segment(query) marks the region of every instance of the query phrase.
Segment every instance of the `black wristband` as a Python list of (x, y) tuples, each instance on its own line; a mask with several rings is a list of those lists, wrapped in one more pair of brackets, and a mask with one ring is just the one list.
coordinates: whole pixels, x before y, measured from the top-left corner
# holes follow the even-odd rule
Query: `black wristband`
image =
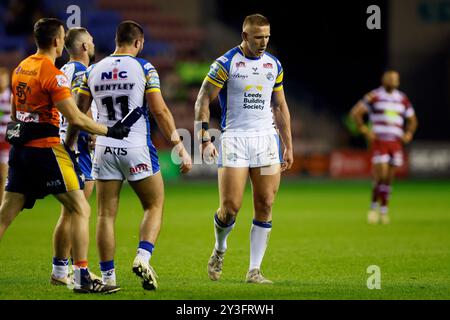
[(202, 130), (208, 131), (209, 129), (209, 122), (202, 122), (201, 125)]

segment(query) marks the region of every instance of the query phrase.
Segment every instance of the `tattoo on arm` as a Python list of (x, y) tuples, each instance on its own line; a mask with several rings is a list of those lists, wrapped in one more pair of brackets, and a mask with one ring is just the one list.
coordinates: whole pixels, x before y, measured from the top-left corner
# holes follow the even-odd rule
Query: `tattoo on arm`
[(205, 79), (199, 91), (195, 105), (195, 121), (201, 121), (208, 122), (210, 117), (209, 106), (210, 102), (215, 98), (215, 90), (219, 89)]

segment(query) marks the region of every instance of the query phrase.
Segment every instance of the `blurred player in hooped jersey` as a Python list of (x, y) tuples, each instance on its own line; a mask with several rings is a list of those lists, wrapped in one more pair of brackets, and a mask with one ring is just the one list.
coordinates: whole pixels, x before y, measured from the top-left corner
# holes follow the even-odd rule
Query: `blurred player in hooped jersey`
[[(406, 94), (398, 90), (400, 79), (399, 73), (393, 70), (389, 70), (384, 73), (382, 77), (382, 86), (366, 94), (351, 110), (351, 116), (355, 121), (359, 130), (367, 139), (371, 146), (374, 181), (373, 185), (371, 206), (368, 215), (368, 223), (373, 224), (380, 222), (387, 225), (390, 221), (388, 214), (388, 201), (391, 191), (391, 185), (395, 176), (396, 168), (402, 166), (404, 160), (403, 149), (402, 145), (410, 143), (417, 128), (417, 119), (413, 108)], [(371, 130), (364, 122), (364, 115), (369, 114), (369, 120), (372, 125)], [(380, 207), (378, 212), (378, 202)]]
[[(292, 139), (290, 125), (290, 115), (283, 88), (283, 69), (279, 60), (266, 51), (270, 35), (270, 25), (267, 18), (257, 13), (244, 18), (241, 44), (231, 49), (212, 64), (199, 92), (195, 107), (195, 120), (202, 123), (202, 127), (198, 129), (198, 135), (201, 140), (202, 154), (206, 159), (218, 156), (218, 174), (220, 205), (214, 216), (214, 225), (216, 242), (207, 266), (208, 277), (215, 282), (221, 277), (224, 258), (227, 248), (227, 238), (233, 228), (242, 203), (246, 182), (249, 176), (252, 184), (254, 210), (250, 236), (250, 261), (246, 279), (246, 283), (271, 284), (271, 280), (265, 278), (260, 270), (272, 227), (272, 206), (280, 185), (281, 171), (290, 169), (293, 162)], [(222, 111), (221, 124), (222, 132), (217, 153), (208, 132), (209, 122), (209, 103), (218, 96)], [(284, 152), (281, 151), (280, 137), (284, 145)]]
[(165, 103), (160, 88), (159, 75), (151, 63), (136, 56), (142, 51), (144, 43), (144, 31), (140, 25), (132, 21), (124, 21), (116, 28), (116, 51), (88, 68), (85, 74), (77, 96), (77, 103), (81, 110), (88, 110), (94, 100), (97, 108), (97, 122), (106, 124), (121, 120), (125, 123), (133, 113), (138, 115), (131, 127), (129, 137), (120, 143), (110, 139), (97, 138), (92, 172), (96, 182), (98, 211), (97, 228), (97, 244), (100, 260), (100, 266), (103, 282), (112, 285), (116, 285), (116, 278), (114, 258), (115, 254), (115, 223), (123, 181), (127, 180), (139, 199), (143, 209), (143, 216), (139, 231), (139, 242), (135, 258), (132, 265), (133, 272), (142, 279), (143, 289), (154, 290), (158, 287), (156, 273), (150, 264), (150, 260), (161, 229), (164, 198), (164, 187), (156, 149), (151, 140), (149, 113), (152, 113), (162, 133), (178, 152), (182, 162), (179, 169), (184, 174), (192, 168), (191, 158), (185, 149), (177, 132), (172, 114)]
[(10, 144), (5, 141), (6, 130), (6, 126), (9, 121), (11, 121), (11, 100), (10, 79), (10, 75), (9, 71), (5, 68), (0, 67), (0, 205), (2, 200), (7, 175)]
[[(74, 98), (81, 84), (82, 78), (88, 66), (95, 58), (95, 46), (93, 42), (93, 38), (85, 28), (70, 28), (66, 34), (65, 41), (65, 48), (69, 55), (70, 59), (61, 69), (69, 80), (72, 94)], [(68, 285), (73, 281), (72, 272), (69, 271), (69, 260), (71, 249), (70, 231), (71, 225), (71, 215), (63, 205), (60, 217), (54, 231), (53, 238), (53, 249), (54, 251), (52, 272), (50, 282), (55, 285)], [(95, 182), (91, 175), (92, 165), (91, 154), (89, 144), (90, 135), (84, 131), (80, 131), (74, 146), (78, 153), (77, 161), (84, 179), (84, 193), (87, 199), (91, 197)], [(60, 136), (62, 141), (65, 141), (68, 125), (67, 119), (60, 115)], [(92, 279), (102, 279), (91, 272), (90, 274)]]

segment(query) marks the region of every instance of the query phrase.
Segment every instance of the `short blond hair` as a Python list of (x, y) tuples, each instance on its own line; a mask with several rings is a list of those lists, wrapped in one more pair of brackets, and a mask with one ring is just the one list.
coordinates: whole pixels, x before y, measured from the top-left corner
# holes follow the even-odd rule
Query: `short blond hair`
[(76, 47), (76, 45), (75, 45), (77, 41), (80, 41), (82, 35), (87, 34), (88, 34), (88, 30), (82, 27), (73, 27), (75, 28), (70, 28), (67, 32), (65, 36), (65, 47), (69, 54), (74, 54), (74, 53), (79, 51), (80, 48)]
[(243, 24), (243, 29), (244, 29), (249, 25), (266, 26), (270, 26), (269, 20), (264, 16), (260, 14), (253, 14), (245, 17)]

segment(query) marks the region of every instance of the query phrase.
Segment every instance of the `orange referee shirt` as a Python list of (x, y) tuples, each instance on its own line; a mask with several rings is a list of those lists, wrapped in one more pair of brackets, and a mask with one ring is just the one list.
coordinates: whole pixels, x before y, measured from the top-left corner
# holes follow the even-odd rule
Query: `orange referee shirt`
[[(16, 108), (16, 118), (20, 121), (26, 122), (49, 123), (59, 128), (60, 120), (60, 116), (55, 104), (67, 98), (71, 97), (70, 84), (63, 72), (56, 68), (50, 59), (44, 55), (34, 54), (24, 59), (13, 72), (11, 87), (12, 87), (13, 101)], [(25, 146), (45, 148), (51, 147), (60, 144), (60, 137), (49, 137), (47, 138), (35, 139), (26, 143)]]

